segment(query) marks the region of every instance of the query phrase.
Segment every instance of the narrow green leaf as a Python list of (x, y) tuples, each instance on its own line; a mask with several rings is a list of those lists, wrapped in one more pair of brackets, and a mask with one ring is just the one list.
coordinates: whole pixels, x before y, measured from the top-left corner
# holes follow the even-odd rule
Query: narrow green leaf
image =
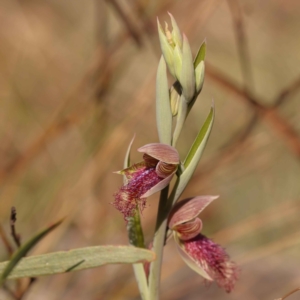
[(182, 92), (185, 97), (186, 101), (189, 103), (192, 99), (195, 93), (195, 72), (193, 62), (192, 54), (190, 46), (188, 40), (184, 34), (183, 39), (182, 61), (182, 68), (180, 77), (180, 81), (182, 88)]
[[(127, 246), (96, 246), (92, 247), (80, 248), (72, 250), (56, 252), (28, 257), (23, 258), (8, 276), (8, 279), (13, 279), (25, 277), (35, 277), (76, 271), (89, 268), (93, 268), (108, 264), (132, 264), (137, 263), (150, 262), (155, 259), (155, 253), (149, 250)], [(0, 265), (0, 272), (3, 272), (7, 267), (10, 262), (2, 262)]]
[(192, 176), (199, 162), (202, 155), (210, 134), (213, 125), (214, 117), (214, 103), (211, 108), (210, 112), (206, 120), (198, 134), (186, 158), (184, 162), (184, 166), (185, 168), (183, 172), (179, 178), (179, 182), (176, 190), (176, 194), (174, 196), (175, 202), (179, 198)]
[(0, 284), (2, 284), (6, 278), (7, 278), (17, 265), (22, 258), (26, 255), (28, 251), (34, 247), (40, 240), (53, 230), (59, 225), (61, 224), (62, 220), (60, 220), (54, 224), (38, 233), (15, 252), (11, 259), (8, 263), (5, 263), (5, 268), (0, 268), (1, 277), (0, 278)]
[(166, 144), (171, 145), (172, 125), (172, 116), (170, 104), (169, 93), (168, 83), (166, 71), (166, 65), (165, 61), (163, 57), (161, 57), (158, 68), (157, 72), (156, 83), (156, 117), (158, 133), (160, 142)]
[(184, 173), (186, 172), (188, 167), (191, 165), (192, 168), (196, 168), (203, 152), (210, 134), (212, 127), (214, 119), (214, 103), (211, 108), (210, 112), (206, 119), (206, 120), (198, 134), (184, 162), (184, 165), (185, 169)]
[(204, 61), (206, 53), (206, 40), (204, 40), (199, 49), (195, 58), (194, 63), (194, 69), (196, 69), (198, 65), (201, 61)]

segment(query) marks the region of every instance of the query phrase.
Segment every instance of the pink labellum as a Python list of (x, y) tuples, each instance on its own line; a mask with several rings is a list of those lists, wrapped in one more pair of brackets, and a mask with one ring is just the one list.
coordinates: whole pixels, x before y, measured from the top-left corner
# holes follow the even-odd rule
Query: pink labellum
[(203, 235), (201, 233), (189, 241), (183, 241), (176, 237), (174, 238), (177, 243), (180, 254), (189, 267), (209, 281), (214, 281), (227, 292), (231, 292), (238, 278), (239, 270), (236, 264), (230, 260), (230, 257), (222, 247)]

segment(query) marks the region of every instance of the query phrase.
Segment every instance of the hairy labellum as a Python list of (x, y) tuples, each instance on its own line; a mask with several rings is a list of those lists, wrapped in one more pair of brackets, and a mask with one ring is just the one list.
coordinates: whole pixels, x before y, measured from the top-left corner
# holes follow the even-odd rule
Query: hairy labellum
[(224, 249), (219, 245), (214, 242), (203, 235), (199, 233), (199, 235), (190, 240), (182, 242), (182, 247), (185, 252), (194, 262), (200, 268), (210, 277), (209, 281), (215, 280), (219, 286), (225, 289), (226, 292), (230, 292), (234, 287), (236, 281), (238, 277), (239, 270), (236, 264), (230, 260), (230, 258)]
[(123, 214), (125, 219), (134, 215), (137, 207), (142, 211), (146, 205), (145, 198), (140, 197), (159, 182), (162, 180), (155, 171), (155, 168), (151, 168), (145, 168), (141, 169), (137, 172), (134, 173), (128, 183), (120, 188), (120, 189), (115, 195), (115, 200), (112, 204)]

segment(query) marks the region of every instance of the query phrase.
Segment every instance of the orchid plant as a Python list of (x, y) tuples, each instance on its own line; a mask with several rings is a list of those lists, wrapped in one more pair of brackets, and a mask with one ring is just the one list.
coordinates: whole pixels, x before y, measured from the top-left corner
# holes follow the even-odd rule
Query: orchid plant
[[(168, 30), (168, 25), (163, 29), (158, 20), (158, 31), (162, 54), (158, 67), (156, 82), (156, 121), (159, 139), (159, 143), (150, 143), (138, 149), (143, 155), (142, 160), (136, 164), (130, 165), (130, 155), (133, 139), (130, 144), (125, 155), (124, 168), (117, 173), (123, 175), (124, 183), (114, 195), (113, 206), (121, 212), (126, 223), (129, 237), (130, 246), (94, 246), (25, 257), (30, 250), (51, 231), (61, 224), (61, 220), (42, 230), (21, 246), (19, 235), (15, 233), (15, 211), (12, 215), (11, 224), (14, 239), (18, 248), (11, 256), (9, 261), (0, 262), (0, 285), (12, 294), (6, 285), (6, 280), (29, 277), (31, 284), (39, 276), (77, 271), (83, 269), (92, 268), (107, 264), (133, 264), (136, 279), (142, 300), (159, 300), (160, 277), (164, 247), (169, 237), (174, 237), (179, 253), (188, 266), (198, 273), (208, 282), (215, 282), (227, 292), (231, 292), (237, 279), (239, 270), (236, 264), (232, 262), (224, 249), (202, 233), (203, 224), (198, 216), (217, 196), (199, 196), (186, 199), (180, 201), (180, 197), (190, 180), (199, 162), (210, 134), (214, 119), (214, 107), (213, 104), (206, 119), (184, 159), (180, 158), (176, 145), (188, 115), (192, 108), (202, 88), (204, 80), (206, 43), (202, 43), (194, 59), (186, 36), (182, 35), (174, 18), (170, 13), (172, 30)], [(153, 240), (149, 247), (145, 245), (143, 232), (140, 220), (146, 211), (147, 197), (160, 191), (160, 198)], [(167, 68), (174, 79), (174, 83), (169, 87), (167, 76)]]
[[(125, 156), (124, 169), (116, 173), (124, 175), (124, 184), (115, 194), (113, 204), (123, 215), (128, 229), (130, 243), (137, 247), (146, 248), (140, 220), (140, 213), (146, 208), (146, 198), (160, 190), (160, 199), (154, 237), (150, 247), (156, 253), (156, 260), (147, 265), (135, 264), (134, 269), (136, 278), (142, 299), (147, 300), (159, 299), (159, 292), (160, 276), (163, 253), (163, 248), (169, 236), (173, 235), (178, 247), (179, 253), (188, 266), (202, 276), (205, 280), (210, 282), (214, 281), (227, 292), (232, 291), (238, 276), (238, 267), (229, 257), (223, 248), (202, 234), (202, 221), (198, 216), (203, 209), (219, 196), (199, 196), (179, 201), (180, 197), (192, 176), (198, 164), (208, 139), (214, 119), (214, 109), (213, 105), (205, 122), (198, 134), (185, 159), (181, 162), (176, 145), (186, 119), (202, 88), (204, 80), (206, 43), (202, 44), (194, 60), (186, 35), (182, 35), (173, 16), (169, 13), (173, 30), (169, 31), (167, 23), (164, 30), (158, 20), (158, 31), (162, 54), (157, 71), (156, 88), (156, 114), (159, 143), (150, 143), (138, 149), (143, 155), (143, 161), (130, 166), (130, 153), (132, 145), (132, 140)], [(169, 88), (167, 76), (167, 68), (176, 81)], [(177, 177), (171, 191), (170, 189), (171, 180)]]

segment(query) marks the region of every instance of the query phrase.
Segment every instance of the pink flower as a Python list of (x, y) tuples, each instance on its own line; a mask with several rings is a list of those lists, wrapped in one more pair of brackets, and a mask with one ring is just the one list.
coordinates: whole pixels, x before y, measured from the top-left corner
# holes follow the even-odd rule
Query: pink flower
[(169, 227), (172, 231), (180, 254), (189, 267), (205, 278), (208, 281), (216, 281), (219, 286), (225, 289), (226, 293), (232, 291), (238, 276), (239, 270), (236, 264), (230, 260), (230, 258), (223, 247), (217, 244), (200, 233), (202, 229), (202, 221), (197, 217), (202, 210), (209, 204), (219, 196), (198, 196), (198, 197), (186, 199), (177, 203), (172, 210), (169, 219)]
[(176, 149), (168, 145), (159, 143), (151, 143), (153, 144), (148, 144), (138, 149), (138, 151), (144, 153), (143, 157), (143, 161), (123, 170), (119, 171), (118, 173), (126, 176), (127, 183), (120, 188), (118, 192), (114, 194), (115, 199), (113, 205), (123, 214), (125, 219), (134, 215), (138, 207), (142, 211), (146, 204), (146, 198), (158, 191), (160, 191), (168, 185), (176, 172), (179, 161), (179, 155)]

